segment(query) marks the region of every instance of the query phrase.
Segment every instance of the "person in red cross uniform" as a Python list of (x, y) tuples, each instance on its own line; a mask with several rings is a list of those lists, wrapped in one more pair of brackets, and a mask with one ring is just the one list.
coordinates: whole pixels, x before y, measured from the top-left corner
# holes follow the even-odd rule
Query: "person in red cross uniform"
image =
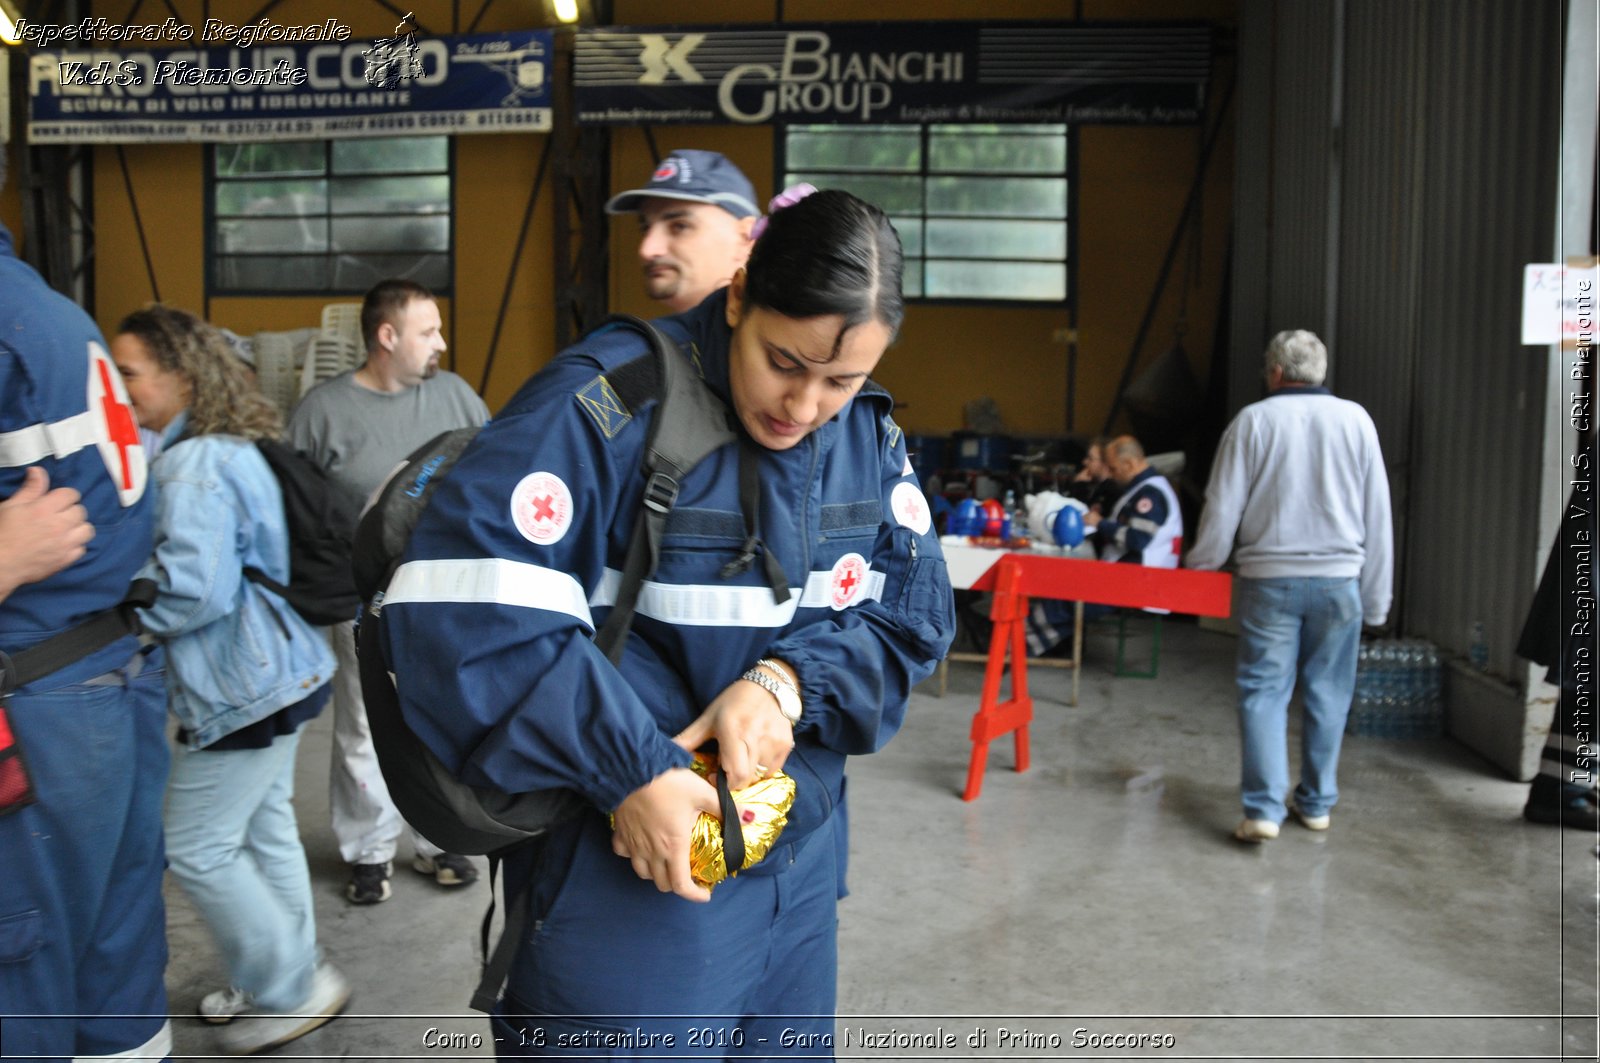
[(6, 1056), (56, 1059), (165, 1058), (172, 1046), (163, 976), (166, 960), (161, 814), (168, 764), (161, 651), (141, 648), (129, 625), (118, 622), (105, 637), (77, 645), (75, 635), (104, 622), (116, 621), (135, 574), (151, 553), (152, 511), (145, 456), (119, 376), (94, 321), (15, 256), (9, 232), (0, 225), (0, 517), (0, 855), (0, 1003)]

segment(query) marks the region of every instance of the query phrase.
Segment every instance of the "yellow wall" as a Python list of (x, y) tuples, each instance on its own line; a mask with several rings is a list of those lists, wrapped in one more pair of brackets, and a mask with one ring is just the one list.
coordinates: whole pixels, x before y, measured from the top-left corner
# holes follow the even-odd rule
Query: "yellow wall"
[[(1078, 352), (1073, 428), (1082, 435), (1100, 430), (1191, 181), (1200, 145), (1199, 128), (1085, 126), (1079, 131), (1077, 260)], [(478, 386), (510, 268), (517, 270), (485, 400), (495, 409), (554, 352), (551, 186), (542, 189), (519, 260), (512, 258), (545, 135), (499, 134), (455, 138), (455, 298), (441, 301), (457, 371)], [(132, 145), (94, 149), (94, 207), (98, 238), (96, 315), (104, 329), (153, 296), (121, 167), (125, 161), (162, 299), (199, 311), (240, 333), (317, 324), (324, 298), (214, 298), (205, 306), (203, 148), (195, 145)], [(911, 305), (899, 340), (877, 375), (904, 405), (898, 416), (910, 432), (946, 432), (962, 427), (962, 404), (977, 396), (992, 396), (1013, 433), (1051, 435), (1068, 431), (1066, 309)], [(1201, 19), (1232, 27), (1238, 0), (992, 0), (978, 8), (967, 0), (881, 0), (871, 5), (832, 0), (786, 0), (781, 7), (787, 21), (1072, 18), (1134, 20)], [(1185, 347), (1202, 382), (1209, 367), (1231, 209), (1232, 121), (1211, 158), (1197, 255), (1185, 245), (1141, 356), (1144, 365), (1172, 343), (1184, 277), (1190, 280)], [(659, 126), (651, 130), (660, 152), (688, 146), (722, 151), (746, 171), (763, 198), (774, 193), (776, 148), (774, 127)], [(614, 14), (618, 25), (755, 22), (772, 19), (780, 5), (772, 0), (713, 0), (667, 6), (658, 0), (616, 0)], [(612, 309), (649, 315), (658, 311), (639, 285), (636, 222), (624, 216), (610, 221)], [(654, 168), (643, 129), (614, 128), (611, 192), (637, 186)], [(468, 20), (479, 6), (419, 0), (406, 4), (429, 33), (466, 32), (467, 25), (451, 26), (452, 7)], [(359, 35), (387, 35), (396, 19), (378, 4), (346, 4), (337, 13)], [(480, 31), (538, 24), (543, 4), (489, 3)], [(322, 0), (284, 0), (269, 13), (279, 23), (318, 22), (330, 14)], [(260, 11), (260, 0), (211, 0), (205, 15), (240, 22)], [(0, 217), (19, 230), (14, 191), (0, 192)], [(1217, 60), (1210, 95), (1213, 106), (1231, 72), (1227, 58)], [(173, 7), (192, 24), (203, 18), (200, 0), (175, 0)], [(127, 4), (100, 0), (91, 13), (122, 18)]]

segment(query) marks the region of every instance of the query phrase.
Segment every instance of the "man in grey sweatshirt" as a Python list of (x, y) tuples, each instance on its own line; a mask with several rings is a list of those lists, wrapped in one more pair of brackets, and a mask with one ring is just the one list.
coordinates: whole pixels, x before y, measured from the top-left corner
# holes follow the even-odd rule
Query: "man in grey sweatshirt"
[[(1392, 598), (1392, 524), (1388, 483), (1375, 425), (1361, 405), (1334, 397), (1324, 386), (1328, 351), (1314, 332), (1297, 330), (1278, 333), (1268, 346), (1264, 365), (1269, 397), (1244, 408), (1225, 431), (1214, 462), (1197, 539), (1186, 560), (1191, 569), (1218, 569), (1233, 551), (1237, 563), (1240, 636), (1236, 671), (1242, 733), (1242, 799), (1244, 818), (1233, 835), (1245, 843), (1271, 840), (1290, 809), (1309, 830), (1326, 830), (1337, 797), (1336, 764), (1354, 689), (1362, 624), (1384, 624)], [(1305, 707), (1300, 776), (1290, 804), (1286, 714), (1298, 673)]]

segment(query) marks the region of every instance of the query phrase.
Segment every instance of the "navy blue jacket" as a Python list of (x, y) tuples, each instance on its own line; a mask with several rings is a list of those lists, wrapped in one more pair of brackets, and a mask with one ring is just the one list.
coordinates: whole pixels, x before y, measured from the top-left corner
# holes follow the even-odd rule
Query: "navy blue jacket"
[[(39, 465), (49, 474), (51, 487), (76, 487), (96, 532), (83, 558), (45, 581), (19, 587), (0, 604), (0, 650), (15, 654), (121, 602), (136, 571), (151, 554), (152, 512), (147, 485), (147, 460), (123, 383), (95, 323), (75, 304), (49, 287), (36, 271), (15, 257), (9, 232), (0, 225), (0, 498), (8, 498), (20, 488), (28, 466)], [(30, 689), (51, 689), (98, 675), (125, 663), (138, 646), (129, 636), (33, 684)]]
[[(665, 770), (689, 762), (671, 738), (762, 655), (785, 659), (800, 676), (805, 711), (786, 770), (797, 782), (797, 799), (783, 840), (793, 842), (825, 821), (841, 795), (844, 757), (878, 750), (900, 727), (911, 688), (941, 660), (953, 633), (953, 605), (945, 564), (886, 392), (872, 386), (791, 451), (761, 451), (761, 533), (795, 591), (777, 603), (758, 562), (730, 579), (721, 575), (745, 538), (738, 497), (737, 445), (721, 448), (687, 475), (665, 536), (659, 569), (643, 590), (620, 671), (591, 642), (615, 595), (643, 487), (639, 463), (654, 405), (631, 411), (619, 404), (604, 374), (647, 353), (641, 336), (619, 328), (581, 341), (536, 375), (481, 434), (435, 493), (385, 600), (387, 647), (407, 721), (461, 779), (511, 792), (569, 786), (606, 811)], [(717, 295), (692, 311), (657, 323), (678, 340), (713, 390), (727, 401), (729, 330), (724, 322), (725, 295)]]

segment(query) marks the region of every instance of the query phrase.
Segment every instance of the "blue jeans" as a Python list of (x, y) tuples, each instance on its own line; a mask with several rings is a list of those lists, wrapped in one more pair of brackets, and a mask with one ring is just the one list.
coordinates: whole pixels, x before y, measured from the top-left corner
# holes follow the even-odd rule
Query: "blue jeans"
[(171, 1049), (163, 975), (167, 957), (162, 882), (161, 799), (167, 777), (166, 696), (159, 652), (136, 655), (127, 668), (86, 681), (35, 693), (30, 688), (7, 699), (7, 709), (37, 795), (36, 803), (0, 818), (0, 1013), (6, 1054), (60, 1060), (138, 1050), (140, 1058), (160, 1058)]
[(1308, 816), (1325, 815), (1338, 799), (1336, 768), (1355, 683), (1362, 615), (1357, 578), (1297, 578), (1239, 579), (1239, 619), (1241, 630), (1236, 671), (1242, 736), (1242, 804), (1247, 818), (1279, 822), (1285, 818), (1289, 776), (1287, 745), (1287, 709), (1299, 675), (1304, 705), (1300, 781), (1293, 794), (1296, 805)]
[(292, 804), (295, 754), (301, 731), (277, 737), (267, 749), (184, 751), (174, 758), (166, 813), (167, 851), (172, 872), (212, 930), (233, 985), (253, 995), (258, 1008), (287, 1012), (307, 1002), (317, 958), (315, 927), (309, 873)]

